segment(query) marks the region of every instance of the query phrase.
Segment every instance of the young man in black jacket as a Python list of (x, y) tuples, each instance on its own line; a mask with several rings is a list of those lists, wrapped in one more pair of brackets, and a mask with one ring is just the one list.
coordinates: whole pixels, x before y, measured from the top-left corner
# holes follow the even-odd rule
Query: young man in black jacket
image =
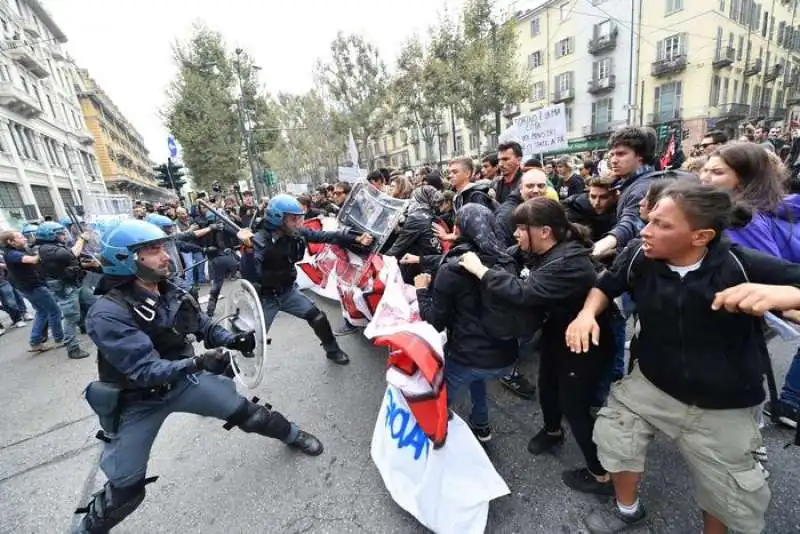
[(587, 191), (567, 198), (563, 203), (569, 220), (574, 223), (588, 227), (591, 231), (591, 239), (596, 242), (611, 231), (616, 222), (616, 214), (615, 209), (618, 197), (618, 192), (612, 189), (613, 181), (608, 178), (595, 177), (589, 180)]
[(638, 498), (638, 486), (644, 470), (647, 447), (657, 430), (675, 440), (694, 477), (697, 503), (703, 514), (705, 534), (721, 534), (731, 530), (750, 533), (762, 532), (770, 494), (763, 469), (753, 453), (763, 444), (753, 409), (764, 401), (763, 380), (766, 345), (760, 316), (769, 310), (782, 311), (800, 308), (800, 266), (731, 244), (721, 236), (736, 212), (728, 192), (681, 180), (664, 191), (641, 233), (641, 242), (633, 241), (618, 257), (589, 294), (582, 310), (566, 331), (566, 342), (574, 352), (584, 352), (600, 338), (596, 318), (615, 297), (628, 290), (635, 301), (642, 328), (632, 351), (638, 362), (632, 373), (613, 385), (606, 407), (600, 410), (594, 432), (600, 462), (612, 476), (617, 501), (613, 511), (595, 510), (584, 521), (592, 533), (617, 533), (644, 520), (645, 511)]

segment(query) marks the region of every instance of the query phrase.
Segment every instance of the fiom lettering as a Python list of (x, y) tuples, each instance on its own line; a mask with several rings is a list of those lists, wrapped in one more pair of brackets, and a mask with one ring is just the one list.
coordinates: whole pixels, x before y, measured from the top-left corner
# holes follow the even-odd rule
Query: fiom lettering
[(411, 413), (397, 404), (394, 400), (392, 389), (387, 391), (387, 404), (385, 424), (393, 440), (397, 442), (398, 449), (403, 449), (410, 446), (414, 451), (414, 460), (418, 460), (423, 454), (427, 457), (429, 450), (429, 441), (415, 420), (413, 428), (409, 429), (409, 424), (412, 420)]

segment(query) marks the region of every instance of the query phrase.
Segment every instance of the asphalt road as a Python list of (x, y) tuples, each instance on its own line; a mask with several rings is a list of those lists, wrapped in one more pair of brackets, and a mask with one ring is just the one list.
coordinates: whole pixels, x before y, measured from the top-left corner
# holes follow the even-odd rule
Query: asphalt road
[[(348, 367), (330, 365), (305, 322), (280, 314), (273, 325), (270, 357), (263, 383), (254, 393), (324, 440), (326, 452), (318, 458), (300, 457), (275, 441), (234, 430), (226, 433), (220, 422), (191, 415), (174, 415), (166, 422), (154, 446), (148, 473), (162, 478), (148, 487), (146, 501), (114, 533), (350, 533), (413, 533), (426, 531), (392, 501), (368, 455), (371, 435), (384, 389), (385, 350), (374, 348), (359, 334), (341, 341), (353, 360)], [(76, 524), (72, 511), (104, 482), (97, 463), (101, 443), (93, 437), (99, 426), (80, 394), (85, 384), (95, 376), (95, 360), (68, 361), (63, 349), (33, 356), (26, 352), (29, 328), (10, 330), (0, 342), (0, 533), (66, 533)], [(527, 441), (542, 425), (537, 402), (519, 400), (494, 383), (490, 388), (495, 436), (488, 453), (513, 493), (492, 503), (487, 533), (583, 533), (581, 518), (594, 507), (609, 505), (608, 501), (571, 492), (560, 481), (561, 470), (581, 464), (578, 448), (570, 439), (556, 454), (533, 458), (526, 451)], [(700, 532), (700, 519), (692, 501), (691, 481), (684, 463), (670, 442), (660, 436), (651, 447), (642, 497), (650, 516), (647, 526), (634, 532), (677, 533)], [(763, 431), (768, 448), (773, 496), (767, 522), (767, 533), (800, 532), (798, 447), (783, 448), (793, 435), (788, 431), (769, 426)], [(773, 346), (773, 360), (781, 382), (794, 350), (779, 342)], [(320, 306), (337, 322), (338, 307), (323, 301)], [(522, 367), (527, 374), (535, 375), (535, 358), (529, 358)]]

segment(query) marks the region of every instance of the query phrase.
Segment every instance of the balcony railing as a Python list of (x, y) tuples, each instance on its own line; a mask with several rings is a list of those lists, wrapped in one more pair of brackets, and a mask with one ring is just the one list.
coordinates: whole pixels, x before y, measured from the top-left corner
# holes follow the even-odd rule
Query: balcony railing
[(771, 110), (770, 117), (771, 119), (776, 121), (785, 119), (787, 115), (787, 108), (774, 108)]
[(521, 114), (521, 109), (519, 104), (514, 104), (512, 105), (506, 105), (503, 110), (503, 116), (510, 119), (517, 116)]
[(800, 90), (794, 89), (787, 94), (786, 100), (786, 104), (789, 106), (796, 105), (800, 104)]
[(745, 76), (750, 77), (756, 75), (761, 72), (762, 68), (762, 60), (759, 58), (755, 60), (747, 63), (743, 73)]
[(682, 109), (665, 109), (649, 114), (649, 120), (650, 124), (657, 124), (671, 121), (680, 119), (682, 116)]
[(43, 60), (37, 56), (34, 46), (27, 44), (20, 40), (13, 40), (7, 49), (6, 52), (10, 59), (20, 64), (33, 74), (39, 78), (45, 78), (49, 76), (49, 72)]
[(605, 134), (612, 130), (612, 122), (608, 121), (603, 122), (599, 121), (591, 124), (590, 130), (590, 134), (593, 135)]
[(782, 71), (782, 67), (779, 63), (769, 68), (764, 75), (764, 82), (767, 83), (774, 82), (780, 75)]
[(588, 83), (588, 87), (587, 91), (591, 94), (597, 94), (614, 89), (616, 85), (616, 80), (615, 75), (611, 75), (604, 78), (591, 79)]
[(750, 110), (750, 106), (746, 104), (736, 103), (725, 103), (718, 106), (720, 117), (724, 118), (739, 119), (747, 117)]
[(574, 88), (570, 87), (565, 89), (558, 90), (553, 93), (552, 102), (557, 103), (563, 102), (574, 99), (575, 93)]
[(723, 47), (717, 51), (714, 61), (712, 63), (713, 68), (716, 69), (723, 68), (731, 65), (734, 61), (736, 52), (734, 48), (730, 46), (725, 46), (727, 47)]
[(0, 82), (0, 105), (24, 116), (30, 118), (38, 117), (43, 111), (36, 99), (32, 97), (10, 82)]
[(595, 36), (594, 38), (589, 41), (588, 48), (589, 53), (593, 55), (612, 50), (616, 47), (617, 43), (618, 30), (615, 28), (608, 34)]
[(651, 72), (652, 76), (658, 77), (670, 74), (682, 72), (687, 66), (687, 59), (686, 55), (679, 55), (669, 59), (661, 59), (652, 63)]
[(770, 110), (769, 106), (751, 106), (750, 111), (751, 111), (750, 115), (754, 118), (765, 118), (770, 116)]

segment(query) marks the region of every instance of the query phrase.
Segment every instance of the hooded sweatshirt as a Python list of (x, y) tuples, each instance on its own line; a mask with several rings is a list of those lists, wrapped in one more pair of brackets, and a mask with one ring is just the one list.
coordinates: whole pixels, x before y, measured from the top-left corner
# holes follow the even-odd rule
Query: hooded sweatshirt
[(759, 212), (755, 213), (750, 223), (741, 228), (731, 229), (726, 230), (726, 234), (734, 243), (757, 250), (763, 253), (795, 263), (800, 263), (800, 195), (796, 194), (786, 195), (783, 201), (776, 209), (774, 214)]

